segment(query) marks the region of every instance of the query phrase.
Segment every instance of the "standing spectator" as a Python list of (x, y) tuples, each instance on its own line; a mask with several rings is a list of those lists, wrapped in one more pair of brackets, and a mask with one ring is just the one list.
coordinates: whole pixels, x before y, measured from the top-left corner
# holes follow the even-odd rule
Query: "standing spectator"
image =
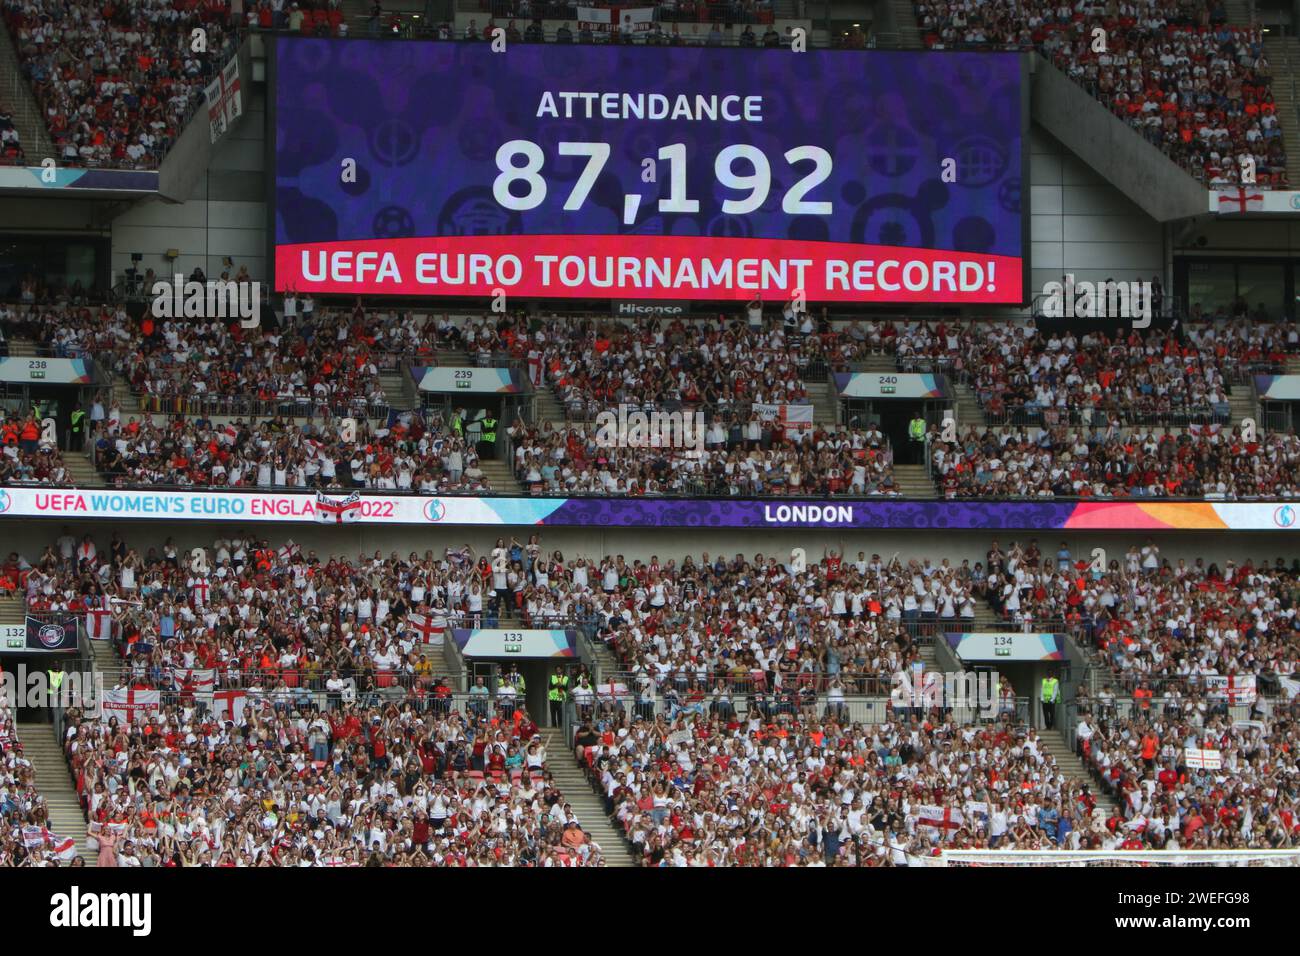
[(1059, 680), (1054, 672), (1050, 672), (1048, 676), (1042, 680), (1041, 699), (1044, 723), (1044, 727), (1049, 730), (1054, 729), (1056, 717), (1056, 709), (1060, 699)]

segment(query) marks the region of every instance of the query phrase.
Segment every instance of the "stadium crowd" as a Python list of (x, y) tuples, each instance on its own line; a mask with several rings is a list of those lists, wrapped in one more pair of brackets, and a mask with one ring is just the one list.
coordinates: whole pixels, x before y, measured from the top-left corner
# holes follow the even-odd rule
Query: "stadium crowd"
[(521, 621), (525, 626), (545, 628), (589, 622), (631, 675), (639, 693), (651, 685), (676, 698), (696, 690), (729, 694), (734, 683), (766, 693), (792, 694), (801, 681), (823, 691), (836, 679), (862, 693), (917, 658), (915, 636), (925, 627), (973, 620), (988, 585), (979, 564), (872, 558), (861, 552), (853, 563), (832, 552), (800, 569), (793, 559), (708, 557), (626, 562), (621, 555), (595, 558), (544, 552), (536, 534), (526, 543), (500, 538), (490, 554), (475, 555), (468, 545), (420, 555), (319, 556), (288, 541), (278, 547), (242, 533), (215, 542), (201, 557), (179, 551), (170, 539), (141, 553), (114, 534), (104, 551), (88, 534), (79, 540), (67, 531), (38, 557), (14, 554), (0, 566), (0, 588), (23, 594), (31, 611), (81, 614), (92, 637), (105, 637), (113, 630), (135, 676), (157, 679), (174, 667), (219, 668), (293, 690), (335, 671), (365, 687), (420, 685), (432, 674), (420, 660), (422, 642), (440, 637), (448, 625)]
[[(1014, 689), (1004, 682), (997, 719), (963, 727), (950, 714), (894, 711), (879, 725), (852, 722), (846, 695), (887, 691), (887, 677), (921, 659), (916, 639), (928, 626), (970, 621), (986, 601), (1018, 623), (1065, 620), (1081, 627), (1114, 668), (1122, 694), (1160, 686), (1145, 720), (1164, 741), (1196, 739), (1222, 750), (1234, 780), (1294, 761), (1293, 726), (1272, 718), (1244, 737), (1197, 675), (1288, 673), (1297, 659), (1294, 608), (1299, 568), (1168, 563), (1150, 541), (1096, 575), (1065, 547), (1045, 558), (1035, 542), (989, 547), (987, 565), (827, 555), (800, 568), (802, 556), (633, 561), (573, 558), (512, 539), (477, 557), (467, 545), (436, 556), (325, 558), (241, 535), (214, 543), (209, 575), (170, 542), (141, 555), (115, 535), (104, 552), (66, 532), (35, 563), (9, 558), (0, 579), (25, 593), (29, 608), (83, 613), (94, 635), (113, 619), (124, 662), (121, 685), (165, 690), (166, 707), (132, 727), (114, 717), (69, 729), (70, 754), (93, 826), (122, 866), (149, 856), (158, 865), (593, 864), (601, 860), (555, 792), (526, 774), (492, 783), (491, 771), (546, 767), (534, 744), (535, 727), (513, 692), (490, 707), (457, 706), (425, 655), (423, 640), (457, 621), (495, 623), (504, 610), (530, 627), (588, 619), (626, 668), (626, 692), (578, 678), (579, 754), (640, 859), (648, 865), (914, 865), (938, 846), (1032, 848), (1293, 846), (1295, 795), (1284, 788), (1222, 787), (1161, 754), (1177, 781), (1154, 791), (1141, 764), (1148, 734), (1117, 719), (1105, 695), (1083, 705), (1082, 743), (1122, 810), (1106, 814), (1086, 781), (1067, 780), (1018, 711)], [(193, 675), (211, 670), (215, 686), (244, 692), (243, 718), (231, 725), (194, 705), (205, 698)], [(222, 825), (211, 814), (224, 798), (221, 767), (251, 759), (256, 768), (238, 783), (250, 809)]]
[(229, 5), (213, 0), (179, 4), (154, 0), (120, 0), (106, 5), (87, 0), (3, 0), (3, 15), (15, 45), (24, 77), (30, 84), (61, 162), (66, 165), (155, 169), (194, 111), (202, 103), (205, 83), (233, 52), (235, 36), (229, 30)]
[(6, 164), (19, 165), (25, 160), (25, 154), (21, 145), (19, 132), (14, 124), (11, 110), (4, 104), (0, 102), (0, 163)]
[(1134, 331), (1113, 338), (1105, 333), (1038, 332), (1032, 325), (1012, 323), (949, 324), (945, 322), (912, 323), (882, 338), (882, 348), (893, 351), (902, 370), (942, 370), (969, 381), (988, 419), (996, 424), (1005, 420), (1051, 426), (1064, 423), (1179, 424), (1227, 419), (1231, 376), (1280, 370), (1289, 355), (1300, 350), (1300, 330), (1293, 324), (1241, 320), (1224, 323), (1191, 322), (1180, 332), (1155, 332), (1144, 336)]
[(44, 827), (48, 821), (47, 810), (36, 786), (35, 773), (30, 761), (24, 757), (21, 744), (17, 737), (15, 714), (6, 694), (0, 694), (0, 868), (22, 865), (38, 855), (38, 847), (26, 847), (22, 831), (28, 827)]
[[(707, 10), (719, 8), (724, 4), (685, 0), (684, 6), (705, 11), (705, 16), (688, 15), (674, 19), (666, 3), (657, 10), (658, 19), (644, 24), (623, 24), (620, 30), (587, 29), (580, 21), (575, 29), (569, 25), (576, 13), (573, 8), (554, 10), (533, 17), (521, 30), (513, 11), (505, 8), (504, 0), (491, 0), (493, 15), (482, 25), (474, 18), (462, 30), (445, 21), (429, 32), (437, 40), (490, 41), (501, 31), (507, 43), (538, 43), (553, 42), (559, 44), (734, 47), (753, 49), (790, 49), (793, 41), (792, 26), (779, 33), (772, 25), (770, 13), (754, 20), (753, 0), (732, 5), (736, 10), (747, 5), (751, 11), (726, 20), (707, 15)], [(400, 13), (394, 13), (387, 20), (372, 15), (368, 23), (370, 34), (408, 35), (418, 24), (403, 21)], [(837, 47), (864, 49), (866, 37), (859, 29), (835, 38)], [(547, 36), (543, 19), (562, 20), (552, 37)], [(753, 25), (767, 23), (761, 34)], [(519, 19), (528, 20), (528, 14), (518, 14)], [(738, 31), (733, 24), (744, 24)]]
[(719, 411), (742, 410), (749, 404), (803, 404), (809, 400), (801, 375), (813, 359), (823, 357), (819, 337), (795, 335), (792, 342), (783, 326), (746, 329), (737, 322), (723, 324), (705, 320), (688, 325), (678, 320), (666, 327), (659, 321), (594, 326), (590, 321), (549, 322), (545, 330), (540, 361), (544, 382), (552, 387), (569, 416), (587, 421), (602, 411), (624, 404), (669, 410), (702, 406)]
[(88, 353), (105, 363), (156, 411), (184, 410), (191, 401), (251, 400), (270, 406), (306, 406), (315, 410), (327, 409), (336, 414), (365, 414), (369, 408), (385, 404), (375, 353), (382, 351), (383, 329), (366, 323), (360, 311), (330, 311), (315, 319), (281, 329), (243, 329), (237, 321), (228, 326), (220, 322), (196, 323), (184, 320), (153, 322), (147, 314), (139, 324), (138, 337), (120, 311), (103, 322), (103, 314), (50, 332), (59, 351)]
[(1251, 24), (1228, 26), (1222, 4), (1190, 0), (1149, 0), (1108, 5), (1097, 3), (1075, 7), (1054, 5), (1044, 0), (1013, 4), (1004, 0), (916, 0), (918, 23), (929, 48), (1037, 49), (1099, 101), (1201, 181), (1211, 186), (1243, 183), (1242, 160), (1253, 162), (1256, 187), (1289, 189), (1284, 143), (1270, 86), (1271, 72), (1263, 47), (1262, 32)]
[(1150, 538), (1100, 567), (1092, 560), (1073, 554), (1064, 542), (1054, 555), (1042, 553), (1034, 540), (1024, 547), (1012, 543), (1004, 552), (995, 541), (987, 556), (987, 580), (972, 590), (984, 596), (1008, 623), (1060, 621), (1079, 631), (1126, 690), (1204, 687), (1204, 677), (1226, 675), (1292, 677), (1300, 660), (1300, 562), (1227, 560), (1223, 567), (1202, 558), (1172, 562), (1160, 556), (1160, 547)]
[[(123, 420), (120, 408), (90, 409), (91, 442), (112, 483), (125, 486), (147, 480), (180, 484), (306, 487), (335, 480), (347, 487), (457, 491), (491, 490), (477, 473), (473, 436), (431, 415), (413, 440), (400, 428), (373, 428), (361, 422), (388, 410), (379, 374), (400, 356), (434, 366), (456, 351), (477, 365), (518, 364), (539, 387), (552, 387), (567, 423), (516, 420), (508, 430), (514, 475), (526, 489), (541, 493), (657, 495), (661, 494), (894, 495), (893, 450), (877, 425), (820, 426), (795, 413), (808, 410), (808, 383), (875, 355), (893, 355), (901, 371), (940, 371), (970, 384), (989, 427), (968, 428), (951, 441), (946, 423), (930, 425), (927, 452), (938, 491), (949, 497), (1142, 496), (1232, 498), (1294, 495), (1295, 435), (1266, 432), (1251, 440), (1229, 425), (1231, 392), (1250, 374), (1278, 372), (1300, 348), (1297, 326), (1245, 318), (1141, 335), (1042, 331), (1014, 322), (853, 320), (842, 323), (793, 315), (688, 323), (679, 319), (604, 323), (546, 318), (433, 315), (363, 307), (318, 310), (309, 296), (293, 300), (281, 325), (260, 329), (130, 317), (123, 307), (76, 304), (71, 299), (0, 307), (0, 324), (11, 336), (31, 337), (56, 356), (95, 356), (129, 384), (146, 410), (197, 415), (193, 420)], [(614, 410), (678, 413), (692, 425), (703, 415), (703, 438), (668, 455), (662, 440), (603, 435), (599, 416)], [(15, 439), (0, 480), (54, 483), (62, 470), (55, 456), (33, 455)], [(276, 420), (275, 415), (356, 416), (364, 434), (356, 446), (328, 442), (338, 422), (301, 426)], [(213, 427), (210, 415), (267, 417)], [(340, 467), (320, 460), (323, 441)]]
[(220, 426), (208, 419), (179, 416), (156, 423), (150, 414), (124, 421), (116, 404), (100, 420), (95, 417), (103, 409), (91, 407), (96, 465), (110, 484), (123, 486), (174, 485), (202, 487), (317, 488), (360, 488), (431, 493), (476, 493), (490, 490), (473, 445), (453, 434), (437, 418), (428, 421), (420, 414), (394, 415), (389, 427), (375, 428), (364, 418), (355, 421), (355, 438), (346, 441), (340, 422), (296, 424), (277, 417), (258, 423), (239, 420)]
[(45, 441), (41, 421), (33, 414), (26, 414), (0, 409), (0, 484), (65, 484), (69, 482), (69, 474), (61, 452), (55, 444)]
[(1256, 497), (1293, 498), (1300, 494), (1300, 439), (1293, 433), (1247, 437), (1240, 427), (1194, 426), (1182, 433), (1123, 428), (1115, 424), (1079, 432), (1062, 425), (1049, 429), (1014, 427), (1001, 429), (969, 428), (958, 434), (955, 442), (944, 442), (940, 426), (930, 427), (931, 457), (936, 482), (945, 497), (1173, 497), (1227, 499)]
[[(408, 313), (364, 307), (359, 300), (352, 308), (317, 308), (313, 296), (288, 294), (276, 322), (247, 328), (235, 321), (154, 318), (153, 308), (134, 318), (124, 302), (92, 304), (72, 291), (24, 281), (23, 302), (0, 306), (0, 330), (9, 338), (29, 339), (55, 357), (99, 359), (130, 382), (134, 391), (172, 402), (185, 396), (187, 385), (198, 395), (234, 398), (249, 396), (267, 401), (322, 402), (333, 405), (384, 400), (377, 381), (379, 357), (396, 355), (429, 356), (441, 340), (440, 325)], [(232, 276), (229, 268), (212, 281), (218, 295), (231, 284), (238, 286), (252, 281), (244, 265)], [(149, 269), (139, 284), (152, 302), (156, 275)], [(484, 324), (477, 319), (447, 342), (462, 340)], [(197, 268), (183, 281), (207, 283), (205, 275)], [(217, 357), (224, 358), (231, 368), (223, 368)]]
[(800, 687), (823, 691), (838, 681), (851, 691), (881, 690), (881, 682), (920, 658), (915, 639), (922, 629), (973, 621), (977, 615), (979, 569), (943, 561), (886, 559), (860, 551), (855, 561), (830, 551), (821, 560), (780, 556), (693, 557), (626, 564), (620, 556), (583, 568), (581, 561), (561, 585), (577, 590), (598, 579), (601, 592), (593, 604), (597, 632), (629, 674), (637, 693), (669, 695), (666, 700), (699, 704), (730, 697), (735, 686), (777, 695), (776, 703), (787, 710), (796, 704)]
[[(1146, 710), (1135, 716), (1121, 718), (1101, 707), (1082, 706), (1076, 731), (1079, 753), (1119, 807), (1107, 822), (1110, 830), (1122, 838), (1118, 849), (1294, 849), (1300, 842), (1300, 793), (1296, 790), (1297, 716), (1295, 702), (1264, 720), (1232, 720), (1222, 709), (1208, 706), (1204, 699), (1193, 698)], [(1187, 758), (1188, 750), (1201, 752), (1199, 767)]]
[(602, 426), (557, 426), (545, 421), (539, 428), (519, 420), (507, 430), (513, 442), (515, 475), (523, 488), (534, 493), (575, 495), (594, 494), (628, 495), (689, 494), (728, 495), (897, 495), (892, 476), (892, 450), (879, 428), (790, 428), (755, 415), (716, 416), (706, 428), (702, 411), (690, 447), (672, 447), (673, 435), (654, 431), (643, 438), (645, 445), (619, 445), (619, 435), (602, 435)]
[(602, 866), (602, 849), (589, 837), (549, 775), (545, 746), (536, 725), (522, 708), (498, 717), (455, 711), (437, 714), (406, 702), (369, 707), (352, 703), (328, 710), (259, 700), (219, 716), (184, 699), (133, 719), (69, 717), (65, 747), (101, 866), (455, 866)]
[(347, 37), (348, 26), (342, 10), (342, 0), (259, 0), (254, 4), (246, 4), (245, 19), (249, 30), (286, 31), (312, 36), (330, 36)]
[(912, 721), (893, 719), (877, 724), (780, 715), (770, 720), (753, 710), (744, 715), (682, 716), (673, 721), (628, 719), (626, 711), (612, 714), (577, 731), (578, 752), (644, 866), (916, 866), (944, 845), (950, 848), (1052, 849), (1113, 848), (1119, 842), (1097, 816), (1099, 809), (1089, 783), (1067, 777), (1034, 731), (1010, 719), (963, 725), (936, 714)]

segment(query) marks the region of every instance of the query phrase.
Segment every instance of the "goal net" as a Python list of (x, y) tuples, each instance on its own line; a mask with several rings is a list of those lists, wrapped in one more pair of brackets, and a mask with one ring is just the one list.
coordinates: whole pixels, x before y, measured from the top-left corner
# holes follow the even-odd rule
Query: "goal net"
[(1300, 850), (1213, 850), (1135, 851), (977, 850), (945, 850), (938, 856), (925, 858), (930, 865), (944, 867), (1283, 867), (1300, 867)]

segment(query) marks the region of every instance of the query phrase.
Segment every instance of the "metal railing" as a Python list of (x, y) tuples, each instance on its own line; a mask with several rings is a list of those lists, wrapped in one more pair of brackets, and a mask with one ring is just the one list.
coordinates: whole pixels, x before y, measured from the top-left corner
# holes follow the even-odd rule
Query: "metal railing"
[[(1118, 697), (1106, 704), (1093, 700), (1081, 703), (1078, 699), (1064, 702), (1061, 709), (1065, 719), (1063, 724), (1058, 719), (1058, 726), (1072, 750), (1077, 752), (1079, 747), (1078, 732), (1081, 721), (1086, 716), (1094, 732), (1116, 721), (1184, 720), (1196, 728), (1204, 725), (1199, 710), (1187, 707), (1185, 699), (1180, 703), (1171, 703), (1168, 698), (1156, 697), (1144, 700), (1137, 700), (1130, 697)], [(1209, 717), (1225, 717), (1233, 722), (1251, 719), (1251, 705), (1230, 703), (1226, 701), (1217, 701), (1205, 714)], [(1295, 702), (1281, 698), (1260, 698), (1271, 712), (1287, 713)]]
[(1032, 403), (1007, 407), (1000, 411), (991, 410), (987, 404), (981, 403), (980, 408), (989, 427), (1011, 426), (1051, 428), (1059, 426), (1087, 427), (1116, 417), (1122, 425), (1134, 427), (1184, 427), (1192, 425), (1227, 424), (1231, 418), (1231, 404), (1226, 403), (1159, 412), (1147, 412), (1108, 402), (1093, 408), (1042, 406)]
[[(408, 665), (399, 670), (349, 671), (346, 677), (340, 677), (345, 687), (336, 691), (326, 687), (334, 672), (334, 668), (298, 666), (234, 669), (219, 666), (211, 668), (187, 668), (174, 665), (158, 665), (127, 657), (103, 670), (106, 685), (127, 684), (160, 690), (165, 696), (193, 696), (221, 690), (242, 690), (274, 700), (281, 698), (287, 703), (324, 696), (353, 702), (372, 698), (379, 703), (416, 696), (430, 698), (440, 676), (447, 677), (439, 667), (427, 675), (416, 674)], [(191, 675), (210, 673), (214, 682), (202, 688), (194, 684), (187, 691), (183, 685)]]
[[(437, 717), (458, 716), (481, 720), (497, 718), (514, 711), (515, 703), (504, 705), (490, 696), (453, 692), (445, 696), (398, 694), (382, 691), (373, 693), (359, 692), (354, 696), (316, 690), (300, 691), (285, 695), (253, 689), (243, 698), (244, 706), (257, 708), (268, 703), (277, 711), (284, 714), (308, 711), (326, 713), (350, 707), (369, 710), (395, 705), (399, 707), (409, 705), (418, 711)], [(192, 706), (200, 713), (216, 713), (214, 698), (205, 693), (187, 694), (172, 688), (159, 688), (160, 707)], [(546, 714), (530, 714), (540, 726), (544, 725)], [(521, 696), (516, 702), (524, 702)]]
[[(1089, 317), (1044, 316), (1044, 307), (1049, 303), (1062, 302), (1061, 294), (1037, 293), (1031, 303), (1031, 313), (1037, 319), (1043, 318), (1065, 322), (1093, 323), (1111, 321), (1116, 323), (1112, 329), (1098, 328), (1094, 331), (1123, 332), (1130, 329), (1132, 318), (1117, 314), (1127, 309), (1136, 310), (1143, 301), (1140, 296), (1130, 301), (1128, 294), (1129, 288), (1134, 283), (1118, 281), (1114, 285), (1123, 287), (1124, 292), (1100, 292), (1101, 283), (1096, 283), (1100, 293), (1093, 301), (1093, 310), (1101, 309), (1108, 314)], [(1184, 305), (1180, 297), (1161, 293), (1159, 304), (1151, 303), (1151, 319), (1172, 320), (1185, 315)], [(1132, 325), (1132, 329), (1143, 328)]]
[[(686, 400), (659, 402), (630, 398), (622, 402), (615, 400), (582, 399), (567, 401), (555, 396), (565, 413), (565, 424), (592, 424), (600, 416), (615, 410), (621, 404), (627, 405), (630, 409), (648, 414), (688, 414), (701, 413), (706, 416), (706, 421), (716, 418), (724, 419), (742, 417), (747, 421), (754, 415), (753, 406), (758, 403), (747, 400), (709, 403), (704, 401), (691, 402)], [(805, 398), (795, 401), (786, 401), (779, 404), (794, 405), (813, 405), (812, 399)]]
[[(601, 491), (549, 488), (538, 482), (534, 487), (515, 477), (524, 486), (522, 492), (511, 489), (447, 489), (433, 493), (436, 497), (498, 499), (547, 497), (625, 500), (689, 500), (708, 501), (751, 500), (775, 502), (824, 498), (847, 504), (861, 503), (874, 505), (886, 501), (898, 505), (912, 503), (936, 505), (954, 501), (993, 502), (1063, 502), (1127, 500), (1174, 502), (1231, 501), (1236, 502), (1295, 504), (1295, 499), (1281, 496), (1232, 494), (1210, 496), (1162, 495), (1158, 496), (1102, 494), (1084, 496), (1055, 494), (1049, 496), (982, 493), (975, 495), (946, 496), (941, 493), (914, 498), (904, 493), (856, 494), (848, 490), (830, 492), (807, 480), (800, 488), (781, 491), (757, 491), (747, 488), (728, 488), (707, 479), (689, 479), (682, 490), (633, 495), (612, 495)], [(180, 484), (160, 482), (117, 483), (115, 475), (100, 471), (105, 484), (89, 486), (69, 480), (60, 482), (13, 479), (0, 482), (0, 486), (60, 490), (183, 492), (235, 494), (298, 494), (358, 492), (363, 496), (418, 497), (430, 494), (416, 490), (382, 489), (355, 486), (347, 476), (337, 476), (333, 484), (283, 485), (237, 485)], [(86, 454), (98, 471), (93, 442), (87, 442)]]
[[(519, 37), (511, 42), (534, 43), (558, 43), (559, 28), (543, 25), (540, 41), (526, 29), (534, 20), (551, 21), (567, 21), (576, 25), (570, 29), (570, 43), (575, 46), (622, 44), (616, 33), (598, 33), (599, 39), (583, 40), (583, 31), (577, 28), (576, 7), (562, 4), (534, 4), (527, 15), (519, 14), (517, 5), (500, 0), (482, 0), (478, 4), (459, 10), (464, 13), (477, 13), (493, 21), (494, 26), (506, 29), (510, 20), (526, 22), (524, 27), (517, 26)], [(464, 28), (457, 28), (455, 19), (425, 19), (423, 15), (405, 11), (388, 11), (380, 18), (360, 15), (347, 18), (348, 32), (351, 37), (390, 39), (438, 39), (441, 24), (448, 23), (453, 36), (445, 42), (463, 41)], [(725, 3), (700, 3), (704, 13), (692, 18), (657, 8), (655, 20), (667, 24), (692, 25), (733, 24), (765, 27), (777, 19), (772, 11), (748, 11), (731, 9)], [(720, 46), (789, 51), (789, 41), (781, 34), (781, 42), (771, 47), (763, 43), (763, 31), (755, 30), (754, 44), (741, 43), (743, 30), (722, 31), (718, 42), (710, 42), (707, 32), (695, 34), (681, 30), (683, 44), (690, 46)], [(834, 45), (832, 38), (810, 30), (807, 40), (809, 48), (826, 48)], [(478, 37), (486, 43), (487, 19), (477, 24)], [(645, 45), (645, 34), (635, 34), (635, 45)], [(664, 29), (664, 37), (671, 38), (672, 29)], [(808, 21), (806, 17), (789, 18)]]
[(389, 404), (351, 401), (344, 403), (298, 399), (264, 399), (247, 396), (220, 396), (210, 395), (160, 396), (148, 394), (134, 394), (141, 411), (152, 414), (197, 416), (323, 418), (355, 416), (386, 420), (392, 408)]
[[(1105, 653), (1094, 649), (1096, 645), (1085, 648), (1093, 665), (1093, 674), (1089, 684), (1090, 697), (1094, 699), (1108, 687), (1112, 693), (1122, 696), (1131, 695), (1141, 687), (1156, 695), (1163, 695), (1175, 689), (1185, 702), (1203, 698), (1208, 690), (1204, 677), (1220, 675), (1157, 676), (1138, 674), (1117, 667)], [(1277, 675), (1272, 672), (1265, 671), (1254, 674), (1260, 694), (1278, 694), (1282, 691)], [(1139, 628), (1128, 633), (1140, 633), (1144, 638), (1152, 629), (1163, 633), (1163, 629)]]
[(959, 724), (972, 724), (984, 721), (1011, 720), (1020, 725), (1028, 725), (1032, 719), (1031, 698), (1019, 697), (989, 708), (970, 706), (903, 707), (894, 705), (887, 696), (848, 695), (841, 699), (819, 695), (814, 701), (784, 700), (763, 696), (738, 696), (721, 703), (710, 700), (685, 703), (670, 700), (659, 694), (650, 699), (631, 692), (625, 695), (608, 695), (588, 703), (573, 702), (573, 719), (578, 722), (620, 712), (646, 720), (696, 716), (726, 719), (732, 716), (744, 719), (757, 710), (766, 721), (776, 719), (783, 715), (873, 725), (925, 715), (945, 717), (950, 716)]

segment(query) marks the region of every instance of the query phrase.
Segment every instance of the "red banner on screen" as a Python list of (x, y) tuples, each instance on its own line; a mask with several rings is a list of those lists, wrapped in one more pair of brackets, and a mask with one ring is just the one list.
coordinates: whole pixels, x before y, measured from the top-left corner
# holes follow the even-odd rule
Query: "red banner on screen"
[(718, 299), (789, 298), (800, 289), (808, 302), (919, 302), (965, 304), (1020, 303), (1023, 299), (1021, 258), (1015, 257), (877, 245), (809, 241), (702, 237), (493, 235), (418, 238), (282, 245), (276, 249), (276, 289), (355, 294), (490, 296), (497, 292), (528, 297), (676, 299)]

